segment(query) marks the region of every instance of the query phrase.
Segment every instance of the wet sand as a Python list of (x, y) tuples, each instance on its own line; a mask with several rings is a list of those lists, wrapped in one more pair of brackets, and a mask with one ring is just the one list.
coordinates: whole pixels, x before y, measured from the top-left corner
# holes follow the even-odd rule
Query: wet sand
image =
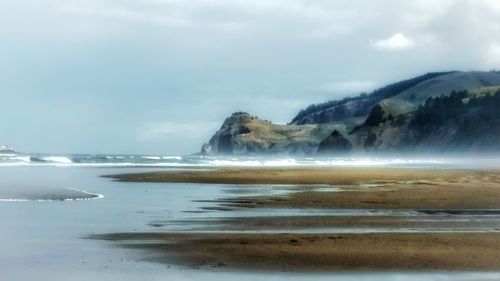
[(123, 233), (95, 236), (91, 238), (115, 241), (125, 247), (144, 250), (143, 260), (201, 268), (221, 268), (284, 271), (376, 271), (391, 270), (402, 271), (425, 270), (500, 270), (500, 233), (434, 233), (416, 234), (406, 233), (360, 234), (193, 234), (145, 233)]
[[(107, 176), (120, 181), (215, 183), (234, 184), (284, 184), (295, 185), (288, 193), (277, 195), (243, 196), (239, 194), (217, 199), (208, 199), (199, 203), (215, 203), (217, 206), (205, 206), (206, 210), (214, 209), (231, 211), (252, 208), (264, 210), (291, 209), (302, 211), (320, 209), (333, 211), (342, 209), (363, 210), (387, 210), (413, 212), (417, 215), (373, 216), (369, 214), (350, 216), (339, 215), (331, 216), (300, 215), (290, 216), (266, 216), (218, 218), (202, 221), (191, 220), (179, 221), (153, 221), (149, 225), (160, 228), (171, 223), (183, 224), (192, 228), (190, 233), (112, 233), (91, 237), (98, 239), (112, 240), (123, 246), (144, 250), (144, 259), (162, 263), (186, 265), (191, 267), (293, 271), (375, 271), (394, 270), (398, 271), (433, 270), (500, 270), (500, 239), (498, 210), (500, 206), (500, 170), (465, 170), (390, 168), (278, 168), (268, 169), (240, 168), (236, 169), (148, 173)], [(367, 229), (361, 232), (354, 230), (350, 233), (344, 229)], [(317, 228), (323, 228), (323, 232), (317, 232)], [(298, 229), (303, 230), (299, 233), (293, 231)], [(405, 231), (413, 228), (417, 231)], [(261, 232), (268, 230), (273, 233)]]
[(390, 215), (376, 216), (369, 215), (363, 216), (359, 215), (353, 216), (354, 215), (344, 216), (340, 215), (330, 216), (326, 215), (316, 216), (311, 215), (295, 216), (270, 216), (248, 217), (224, 217), (196, 220), (198, 219), (172, 221), (152, 221), (149, 225), (154, 227), (185, 226), (185, 230), (196, 231), (273, 231), (277, 230), (286, 231), (293, 231), (293, 230), (314, 232), (341, 231), (349, 231), (349, 229), (354, 229), (370, 231), (387, 231), (396, 230), (409, 232), (423, 229), (428, 230), (453, 232), (454, 230), (469, 231), (478, 231), (485, 230), (500, 231), (500, 213), (493, 214), (486, 217), (482, 215), (471, 215), (467, 214), (452, 216), (448, 214), (435, 215), (391, 216)]
[[(428, 169), (392, 168), (224, 168), (222, 169), (186, 171), (173, 171), (109, 175), (104, 176), (120, 181), (137, 182), (174, 182), (197, 183), (242, 184), (331, 184), (336, 185), (343, 184), (376, 183), (388, 181), (419, 181), (431, 179), (440, 179), (455, 180), (468, 176), (480, 177), (492, 173), (497, 174), (497, 171), (485, 170)], [(500, 178), (496, 179), (500, 182)]]
[(189, 171), (115, 175), (110, 177), (122, 181), (167, 182), (221, 183), (230, 184), (291, 184), (302, 185), (327, 184), (339, 187), (340, 191), (327, 192), (314, 190), (307, 186), (297, 192), (282, 196), (259, 196), (255, 197), (247, 196), (228, 198), (212, 201), (220, 204), (221, 208), (245, 207), (250, 208), (339, 208), (362, 209), (485, 209), (500, 208), (500, 170), (465, 170), (386, 168), (332, 168), (246, 169), (224, 169), (209, 171)]
[(399, 184), (370, 188), (350, 188), (345, 190), (329, 192), (305, 190), (281, 196), (266, 196), (225, 198), (213, 201), (224, 207), (265, 208), (331, 208), (376, 209), (441, 209), (445, 210), (456, 209), (500, 209), (500, 184), (493, 182), (478, 182), (460, 183), (443, 182), (432, 184)]

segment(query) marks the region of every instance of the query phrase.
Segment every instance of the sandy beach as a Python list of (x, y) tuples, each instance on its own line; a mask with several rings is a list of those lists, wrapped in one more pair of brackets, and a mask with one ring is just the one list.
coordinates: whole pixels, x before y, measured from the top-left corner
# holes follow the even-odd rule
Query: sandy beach
[[(175, 223), (190, 225), (199, 224), (190, 232), (113, 233), (91, 236), (96, 239), (111, 240), (125, 247), (143, 250), (143, 258), (151, 261), (197, 267), (223, 269), (242, 269), (282, 271), (378, 271), (391, 270), (400, 271), (443, 270), (500, 270), (500, 228), (499, 221), (488, 216), (500, 210), (500, 170), (415, 169), (401, 168), (277, 168), (267, 169), (225, 169), (144, 173), (107, 176), (119, 181), (146, 182), (182, 182), (244, 185), (249, 189), (254, 184), (283, 184), (292, 185), (291, 192), (278, 195), (245, 196), (236, 195), (202, 201), (217, 204), (221, 210), (250, 209), (274, 210), (283, 209), (304, 210), (389, 210), (407, 212), (413, 215), (334, 215), (262, 216), (215, 218), (199, 222), (186, 220)], [(160, 227), (173, 222), (155, 221), (149, 225)], [(359, 229), (353, 233), (337, 231), (337, 229)], [(264, 230), (274, 231), (270, 233), (258, 232)], [(379, 229), (378, 233), (369, 230)]]
[(373, 183), (433, 180), (445, 179), (454, 182), (462, 178), (471, 177), (477, 178), (497, 175), (495, 179), (500, 182), (500, 175), (498, 171), (490, 170), (439, 169), (385, 168), (376, 168), (354, 167), (350, 168), (336, 167), (325, 168), (317, 167), (300, 168), (288, 167), (286, 168), (226, 168), (203, 170), (177, 171), (170, 171), (113, 175), (108, 175), (104, 176), (120, 181), (139, 182), (179, 182), (202, 183), (235, 184), (333, 184), (337, 185), (346, 184)]
[(246, 269), (282, 271), (351, 271), (368, 270), (372, 271), (389, 270), (496, 270), (500, 269), (500, 233), (479, 233), (387, 234), (242, 234), (180, 234), (158, 233), (124, 233), (99, 236), (93, 238), (115, 241), (126, 247), (146, 250), (143, 258), (150, 261), (183, 265), (193, 267)]
[[(396, 209), (483, 209), (500, 208), (500, 170), (458, 170), (436, 169), (380, 168), (328, 168), (242, 169), (222, 169), (207, 171), (158, 172), (152, 173), (113, 175), (109, 177), (120, 181), (145, 182), (181, 182), (239, 184), (286, 184), (297, 185), (298, 191), (285, 196), (226, 198), (219, 200), (220, 206), (233, 207), (256, 207), (337, 208)], [(315, 190), (311, 185), (334, 185), (338, 190), (329, 192)]]

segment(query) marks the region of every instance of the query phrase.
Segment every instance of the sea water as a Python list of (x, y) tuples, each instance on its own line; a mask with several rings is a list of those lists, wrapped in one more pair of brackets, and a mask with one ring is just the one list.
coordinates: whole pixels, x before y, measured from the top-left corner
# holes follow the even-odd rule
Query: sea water
[(183, 156), (177, 155), (118, 155), (96, 154), (75, 154), (67, 155), (60, 154), (20, 153), (0, 154), (0, 166), (53, 166), (64, 167), (73, 166), (86, 167), (174, 167), (178, 168), (183, 167), (230, 167), (234, 166), (243, 167), (296, 167), (319, 166), (411, 166), (446, 165), (452, 163), (452, 160), (446, 159), (437, 160), (432, 158), (395, 158), (373, 157), (364, 157), (360, 156), (356, 157), (315, 158), (309, 157), (282, 157), (278, 158), (274, 157), (256, 156), (237, 157), (233, 156), (219, 156), (187, 155)]
[[(236, 185), (172, 183), (130, 183), (118, 182), (100, 176), (106, 174), (141, 172), (171, 169), (198, 169), (202, 167), (236, 165), (240, 159), (231, 158), (204, 158), (196, 156), (68, 155), (49, 155), (38, 154), (34, 155), (1, 155), (0, 180), (0, 220), (0, 280), (144, 280), (256, 280), (345, 280), (500, 280), (500, 273), (488, 272), (452, 272), (405, 273), (397, 272), (361, 273), (298, 274), (270, 272), (222, 271), (187, 268), (158, 263), (146, 262), (143, 258), (147, 253), (115, 246), (112, 242), (88, 239), (88, 235), (118, 232), (173, 231), (169, 226), (155, 227), (149, 224), (154, 221), (182, 220), (228, 216), (228, 212), (217, 210), (199, 212), (207, 203), (203, 201), (234, 195)], [(281, 166), (277, 163), (289, 165), (318, 165), (318, 161), (338, 161), (306, 159), (288, 160), (249, 159), (241, 160), (243, 165)], [(438, 166), (443, 163), (423, 161), (391, 160), (380, 162), (364, 159), (366, 165), (390, 165), (410, 167), (434, 165)], [(252, 191), (252, 195), (273, 192), (285, 192), (289, 187), (279, 186), (260, 186)], [(257, 214), (262, 211), (243, 210), (233, 216)], [(282, 210), (294, 214), (301, 210)]]

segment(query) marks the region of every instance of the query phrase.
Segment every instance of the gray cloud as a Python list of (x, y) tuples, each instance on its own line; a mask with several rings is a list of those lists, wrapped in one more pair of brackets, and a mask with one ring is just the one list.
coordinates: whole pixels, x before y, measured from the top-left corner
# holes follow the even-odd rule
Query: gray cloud
[(500, 2), (495, 0), (331, 1), (268, 0), (264, 1), (221, 0), (203, 1), (161, 0), (129, 1), (119, 0), (5, 0), (0, 3), (0, 93), (4, 105), (0, 111), (0, 140), (27, 151), (84, 152), (184, 153), (196, 151), (209, 136), (214, 124), (220, 124), (231, 111), (242, 110), (281, 123), (288, 122), (300, 108), (309, 104), (356, 93), (428, 71), (500, 68)]

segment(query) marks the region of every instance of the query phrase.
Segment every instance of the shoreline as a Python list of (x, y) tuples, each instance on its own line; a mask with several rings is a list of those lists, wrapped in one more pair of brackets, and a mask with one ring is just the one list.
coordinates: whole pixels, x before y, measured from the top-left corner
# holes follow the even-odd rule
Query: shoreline
[[(264, 213), (253, 217), (216, 217), (197, 225), (195, 219), (176, 222), (192, 228), (192, 232), (159, 232), (160, 228), (176, 221), (152, 221), (149, 226), (157, 227), (157, 231), (144, 233), (111, 233), (91, 236), (90, 238), (112, 241), (123, 247), (141, 250), (144, 255), (138, 257), (148, 261), (214, 270), (293, 271), (305, 272), (400, 271), (433, 271), (500, 270), (500, 228), (497, 211), (500, 211), (500, 170), (376, 168), (233, 168), (196, 171), (174, 171), (116, 175), (106, 177), (126, 182), (231, 184), (251, 189), (254, 184), (280, 184), (293, 185), (293, 189), (283, 194), (252, 195), (230, 194), (221, 198), (208, 198), (197, 203), (215, 204), (215, 206), (201, 206), (200, 209), (232, 212), (247, 209), (275, 210), (291, 208), (300, 211), (319, 209), (330, 210), (354, 209), (365, 210), (401, 210), (417, 212), (415, 216), (374, 216), (370, 214), (353, 216), (268, 216)], [(335, 228), (389, 229), (387, 232), (335, 232)], [(398, 232), (402, 228), (420, 228), (430, 231)], [(302, 228), (305, 232), (293, 233), (294, 228)], [(313, 232), (318, 228), (328, 229), (326, 232)], [(481, 228), (480, 232), (467, 231)], [(439, 232), (443, 228), (450, 231)], [(273, 233), (263, 233), (271, 229)]]
[(108, 175), (103, 175), (103, 177), (125, 182), (154, 182), (177, 183), (202, 183), (225, 184), (293, 184), (297, 185), (320, 184), (351, 184), (373, 182), (408, 180), (420, 181), (421, 180), (442, 178), (449, 179), (458, 178), (465, 174), (481, 175), (493, 171), (500, 172), (500, 170), (494, 169), (447, 169), (443, 168), (437, 169), (401, 167), (396, 168), (382, 167), (315, 167), (299, 168), (295, 167), (275, 168), (263, 168), (242, 167), (238, 168), (217, 168), (205, 170), (185, 171), (168, 171), (126, 174)]

